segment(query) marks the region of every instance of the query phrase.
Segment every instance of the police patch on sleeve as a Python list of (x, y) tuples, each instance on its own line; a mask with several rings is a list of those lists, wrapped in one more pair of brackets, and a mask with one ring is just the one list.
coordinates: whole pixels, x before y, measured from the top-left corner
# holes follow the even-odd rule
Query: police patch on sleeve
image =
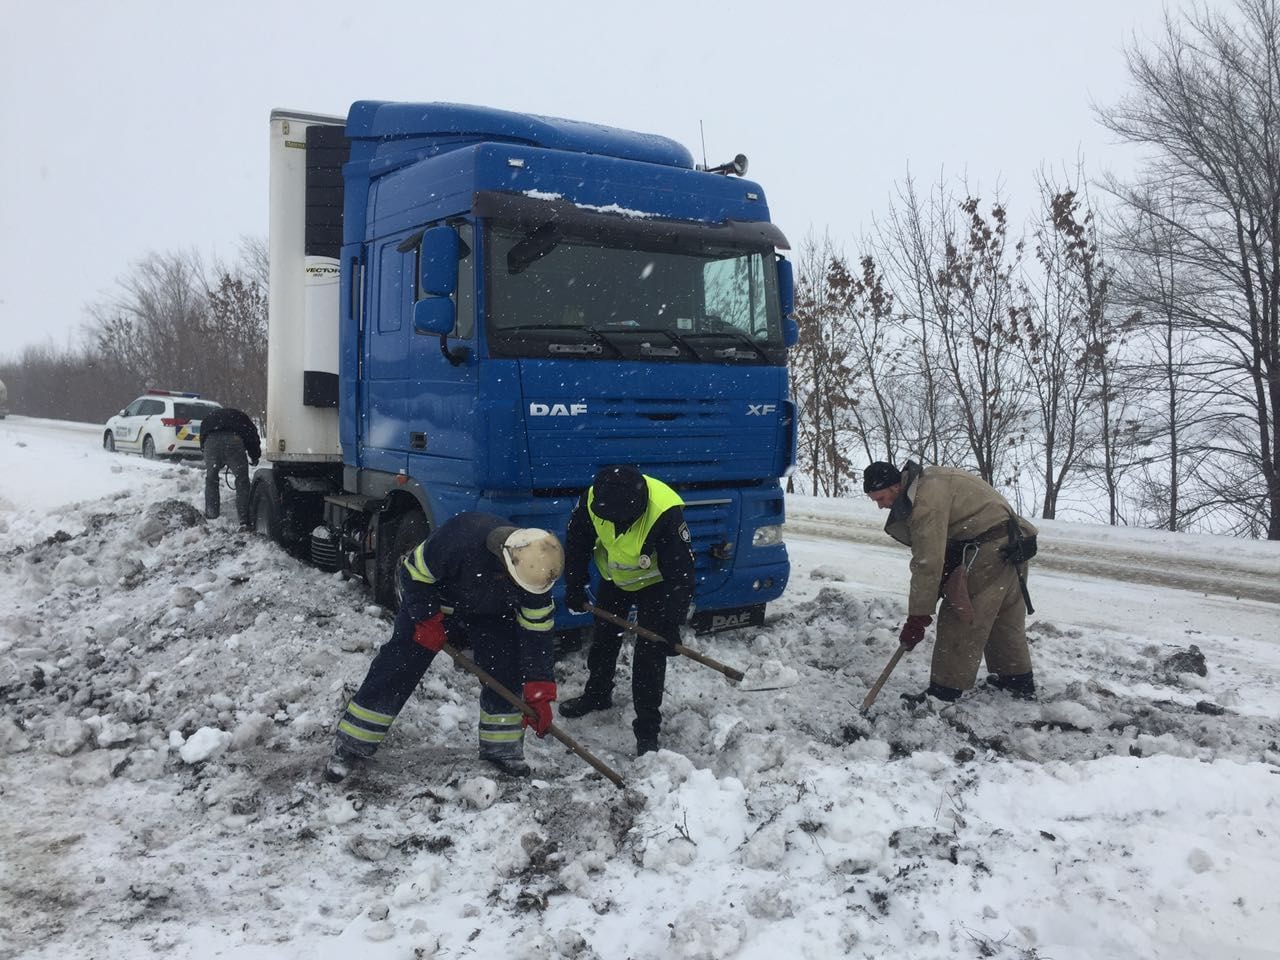
[(686, 543), (691, 543), (691, 536), (687, 524), (682, 522), (679, 528), (679, 534), (681, 539)]

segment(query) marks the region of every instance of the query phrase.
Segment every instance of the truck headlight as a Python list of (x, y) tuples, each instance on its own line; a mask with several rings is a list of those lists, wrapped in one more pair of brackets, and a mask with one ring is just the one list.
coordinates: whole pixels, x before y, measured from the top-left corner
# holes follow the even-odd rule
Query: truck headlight
[(753, 547), (761, 547), (779, 544), (783, 541), (783, 525), (770, 525), (756, 528), (753, 534), (752, 543)]

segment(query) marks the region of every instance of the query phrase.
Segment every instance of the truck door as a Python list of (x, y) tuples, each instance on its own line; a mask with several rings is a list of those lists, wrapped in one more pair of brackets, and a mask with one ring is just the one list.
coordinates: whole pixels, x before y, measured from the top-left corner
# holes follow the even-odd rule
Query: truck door
[[(457, 289), (454, 297), (456, 324), (443, 346), (439, 336), (409, 334), (410, 382), (406, 400), (409, 441), (409, 475), (429, 486), (446, 485), (473, 489), (476, 483), (475, 461), (486, 456), (486, 422), (478, 403), (478, 366), (476, 354), (477, 273), (472, 225), (464, 223), (456, 226), (460, 238)], [(455, 496), (474, 498), (473, 490), (449, 491)], [(456, 505), (446, 508), (449, 514), (470, 505)]]

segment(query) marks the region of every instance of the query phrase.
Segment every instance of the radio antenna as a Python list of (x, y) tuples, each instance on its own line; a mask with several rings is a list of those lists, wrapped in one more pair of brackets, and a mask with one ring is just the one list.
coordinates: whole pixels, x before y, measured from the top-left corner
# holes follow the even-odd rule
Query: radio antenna
[(703, 122), (700, 118), (699, 122), (701, 142), (702, 143), (703, 163), (702, 167), (704, 170), (708, 167), (705, 140), (705, 132), (703, 126)]

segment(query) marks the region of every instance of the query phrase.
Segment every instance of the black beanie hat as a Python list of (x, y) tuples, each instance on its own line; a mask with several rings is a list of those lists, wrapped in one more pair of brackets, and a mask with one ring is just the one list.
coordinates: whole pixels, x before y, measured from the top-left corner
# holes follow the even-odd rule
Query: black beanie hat
[(871, 464), (863, 471), (863, 485), (864, 493), (869, 493), (891, 487), (901, 481), (901, 473), (892, 463), (878, 461)]
[(643, 475), (633, 467), (623, 465), (603, 467), (597, 474), (593, 482), (593, 497), (591, 509), (599, 518), (616, 524), (629, 524), (638, 518), (647, 508), (648, 489)]

